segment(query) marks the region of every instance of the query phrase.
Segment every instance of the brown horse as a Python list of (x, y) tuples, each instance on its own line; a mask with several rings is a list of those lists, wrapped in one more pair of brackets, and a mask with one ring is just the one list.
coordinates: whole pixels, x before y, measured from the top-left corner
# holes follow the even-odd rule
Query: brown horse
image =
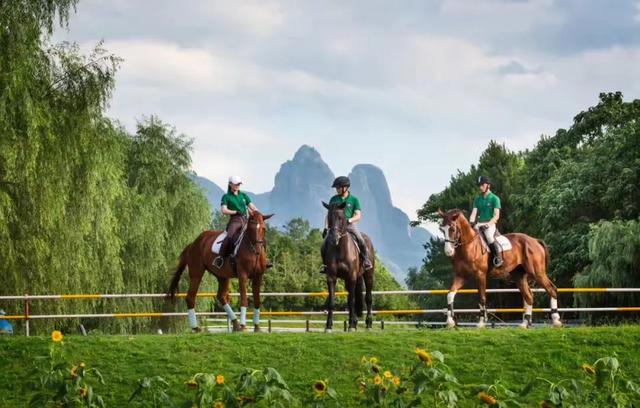
[(501, 279), (512, 279), (520, 290), (524, 304), (524, 315), (521, 327), (526, 328), (531, 325), (531, 321), (533, 302), (533, 294), (529, 286), (529, 280), (536, 282), (544, 288), (550, 298), (552, 324), (557, 327), (562, 325), (557, 308), (557, 289), (547, 276), (549, 257), (548, 250), (544, 242), (521, 233), (513, 233), (504, 235), (511, 243), (512, 249), (503, 253), (504, 263), (499, 267), (489, 267), (490, 253), (483, 245), (479, 232), (474, 229), (461, 211), (456, 208), (445, 213), (439, 209), (438, 213), (443, 219), (440, 228), (445, 236), (445, 255), (452, 257), (453, 268), (455, 276), (447, 297), (448, 306), (447, 317), (447, 327), (455, 327), (453, 304), (456, 292), (461, 289), (467, 279), (474, 278), (477, 282), (480, 299), (480, 316), (478, 327), (484, 327), (487, 321), (486, 300), (486, 293), (487, 275)]
[[(188, 266), (190, 283), (186, 298), (189, 316), (189, 320), (192, 331), (199, 332), (195, 312), (196, 294), (206, 269), (218, 279), (217, 299), (223, 307), (232, 323), (234, 331), (246, 331), (246, 310), (248, 305), (247, 290), (247, 281), (251, 278), (252, 285), (254, 309), (253, 320), (255, 332), (260, 331), (259, 321), (260, 303), (260, 287), (267, 262), (265, 237), (265, 220), (271, 218), (273, 214), (264, 216), (255, 210), (249, 218), (236, 255), (236, 275), (229, 261), (225, 262), (221, 269), (212, 265), (213, 260), (217, 254), (212, 253), (212, 246), (216, 239), (223, 231), (204, 231), (190, 244), (182, 251), (169, 288), (168, 295), (174, 300), (181, 275)], [(239, 286), (241, 309), (240, 323), (229, 304), (229, 285), (230, 279), (235, 277), (239, 278)]]
[[(335, 303), (335, 289), (337, 278), (343, 278), (348, 294), (348, 306), (349, 316), (348, 331), (357, 330), (358, 316), (362, 316), (363, 308), (363, 285), (366, 289), (365, 301), (367, 309), (366, 324), (367, 329), (372, 329), (372, 296), (374, 268), (366, 270), (362, 267), (359, 251), (355, 240), (346, 229), (348, 225), (344, 210), (346, 203), (328, 204), (322, 202), (323, 206), (328, 209), (328, 232), (326, 250), (321, 252), (322, 257), (326, 270), (328, 290), (327, 309), (328, 313), (325, 332), (331, 333), (333, 325), (333, 310)], [(369, 256), (373, 267), (375, 262), (374, 248), (368, 236), (362, 234), (368, 249)]]

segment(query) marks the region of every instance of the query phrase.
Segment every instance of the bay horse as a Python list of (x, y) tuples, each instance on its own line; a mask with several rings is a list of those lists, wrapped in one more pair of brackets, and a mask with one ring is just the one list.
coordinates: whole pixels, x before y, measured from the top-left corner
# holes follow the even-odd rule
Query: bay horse
[(486, 296), (487, 275), (504, 280), (511, 279), (515, 282), (523, 298), (524, 308), (523, 321), (520, 326), (527, 329), (531, 325), (533, 302), (533, 293), (529, 286), (529, 280), (533, 281), (542, 286), (550, 297), (551, 318), (554, 327), (562, 326), (558, 312), (556, 287), (547, 276), (549, 253), (545, 243), (541, 240), (534, 238), (522, 233), (512, 233), (503, 235), (508, 239), (512, 246), (511, 250), (503, 252), (503, 265), (499, 267), (489, 267), (491, 252), (483, 246), (479, 232), (473, 228), (460, 209), (452, 209), (445, 213), (438, 209), (438, 214), (443, 220), (440, 226), (445, 238), (444, 250), (446, 255), (452, 258), (454, 279), (447, 296), (448, 309), (447, 314), (447, 328), (455, 327), (453, 304), (456, 293), (464, 284), (467, 279), (474, 278), (477, 283), (480, 299), (480, 315), (478, 327), (484, 327), (487, 321)]
[[(213, 259), (218, 255), (212, 252), (212, 246), (218, 236), (224, 231), (214, 230), (208, 230), (203, 232), (191, 243), (185, 247), (181, 254), (168, 290), (168, 296), (174, 300), (182, 273), (188, 266), (189, 276), (189, 288), (186, 295), (190, 325), (193, 332), (201, 331), (197, 324), (195, 312), (196, 295), (205, 271), (211, 272), (218, 279), (218, 288), (216, 298), (223, 307), (233, 325), (233, 331), (246, 331), (246, 310), (248, 305), (247, 288), (247, 282), (250, 278), (252, 285), (254, 311), (253, 315), (254, 331), (260, 332), (259, 319), (261, 302), (260, 297), (260, 288), (267, 261), (265, 235), (265, 221), (274, 215), (263, 215), (257, 211), (253, 211), (250, 215), (236, 255), (236, 266), (237, 276), (232, 267), (230, 259), (227, 259), (221, 268), (213, 267)], [(239, 281), (239, 288), (241, 308), (241, 314), (239, 323), (229, 303), (229, 284), (231, 279), (237, 277)]]
[(365, 300), (367, 309), (366, 324), (367, 329), (372, 329), (372, 295), (375, 260), (374, 249), (370, 239), (366, 234), (362, 234), (367, 248), (373, 268), (366, 270), (362, 267), (359, 250), (356, 241), (347, 230), (348, 224), (344, 210), (346, 203), (334, 204), (321, 203), (328, 211), (328, 234), (326, 238), (326, 250), (321, 252), (323, 262), (326, 267), (326, 273), (328, 290), (327, 309), (328, 313), (325, 332), (331, 333), (333, 325), (333, 309), (335, 305), (335, 289), (338, 277), (343, 279), (348, 293), (347, 301), (349, 314), (348, 323), (348, 331), (357, 330), (358, 316), (362, 316), (363, 310), (363, 285), (366, 290)]

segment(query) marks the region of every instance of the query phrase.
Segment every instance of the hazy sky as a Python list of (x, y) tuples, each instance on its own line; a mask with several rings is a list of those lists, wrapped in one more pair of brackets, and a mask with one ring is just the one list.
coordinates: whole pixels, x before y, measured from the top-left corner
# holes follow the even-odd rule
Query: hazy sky
[(599, 91), (622, 91), (627, 99), (640, 98), (640, 1), (539, 0), (339, 1), (201, 1), (81, 0), (66, 32), (58, 32), (55, 38), (76, 41), (86, 49), (103, 39), (105, 48), (123, 58), (109, 114), (132, 130), (140, 117), (154, 113), (194, 140), (193, 170), (223, 186), (230, 173), (244, 176), (247, 189), (258, 193), (271, 189), (279, 165), (290, 158), (302, 143), (315, 146), (336, 175), (348, 173), (356, 163), (372, 163), (385, 171), (395, 203), (412, 217), (429, 195), (443, 189), (457, 169), (467, 170), (492, 138), (515, 150), (533, 146), (541, 134), (553, 134), (557, 128), (570, 126), (574, 114), (596, 103)]

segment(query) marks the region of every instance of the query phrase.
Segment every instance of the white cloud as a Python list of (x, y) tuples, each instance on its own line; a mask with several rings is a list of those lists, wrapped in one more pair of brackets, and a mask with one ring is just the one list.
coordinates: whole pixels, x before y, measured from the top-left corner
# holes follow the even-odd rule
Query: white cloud
[(260, 37), (265, 37), (270, 35), (285, 22), (286, 17), (283, 10), (278, 3), (271, 1), (246, 1), (232, 2), (217, 0), (219, 1), (207, 1), (202, 5), (203, 11), (215, 19), (221, 19), (246, 31)]

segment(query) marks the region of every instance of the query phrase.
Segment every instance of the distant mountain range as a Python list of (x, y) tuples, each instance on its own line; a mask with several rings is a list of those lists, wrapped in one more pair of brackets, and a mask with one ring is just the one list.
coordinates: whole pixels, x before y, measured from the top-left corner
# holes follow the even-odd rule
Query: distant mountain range
[[(393, 206), (387, 181), (381, 169), (370, 164), (357, 164), (348, 176), (351, 180), (351, 191), (360, 201), (363, 213), (363, 218), (359, 225), (360, 230), (370, 236), (379, 257), (392, 273), (397, 281), (403, 285), (409, 267), (419, 267), (426, 254), (423, 245), (433, 236), (426, 230), (419, 227), (409, 227), (409, 217), (401, 210)], [(335, 193), (331, 186), (335, 176), (318, 152), (312, 147), (304, 145), (295, 154), (293, 158), (282, 164), (274, 179), (274, 186), (271, 191), (259, 194), (247, 192), (260, 210), (265, 213), (275, 213), (269, 224), (280, 227), (293, 218), (299, 217), (308, 220), (313, 227), (322, 228), (326, 211), (321, 205), (321, 201), (327, 202)], [(194, 180), (204, 189), (208, 199), (214, 208), (218, 208), (221, 197), (224, 193), (223, 189), (206, 178), (194, 176)]]

